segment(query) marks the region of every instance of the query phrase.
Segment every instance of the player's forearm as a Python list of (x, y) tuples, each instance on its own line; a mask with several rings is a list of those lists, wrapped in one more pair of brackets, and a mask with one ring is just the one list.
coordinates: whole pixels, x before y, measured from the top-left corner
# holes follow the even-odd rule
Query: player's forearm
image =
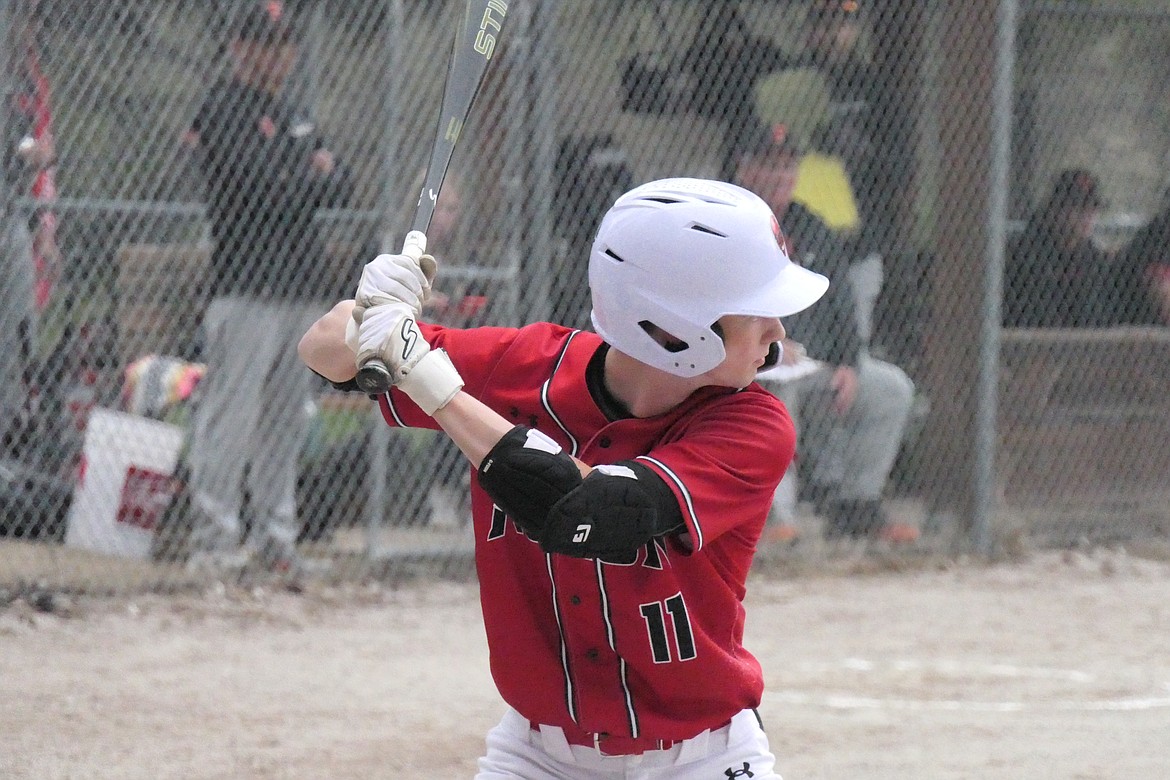
[(434, 413), (434, 419), (461, 450), (474, 467), (478, 468), (489, 451), (514, 426), (500, 415), (467, 393), (461, 391), (445, 406)]
[[(396, 388), (410, 399), (426, 414), (432, 417), (477, 469), (496, 445), (517, 426), (462, 389), (465, 382), (444, 349), (432, 349), (416, 323), (421, 300), (406, 301), (402, 296), (411, 290), (413, 278), (399, 273), (403, 267), (410, 268), (416, 260), (405, 255), (385, 255), (366, 267), (357, 300), (362, 300), (361, 288), (367, 286), (366, 274), (373, 272), (384, 277), (374, 289), (394, 288), (398, 300), (364, 309), (360, 329), (348, 333), (357, 344), (350, 353), (362, 365), (369, 357), (384, 361)], [(345, 342), (346, 326), (352, 319), (354, 300), (336, 307), (307, 334), (302, 344), (302, 354), (312, 368), (328, 378), (334, 353), (332, 346), (339, 337)], [(593, 469), (579, 461), (573, 461), (583, 476)], [(323, 354), (317, 366), (310, 362), (319, 352)]]
[[(459, 392), (447, 405), (436, 411), (433, 417), (477, 470), (486, 456), (515, 425), (466, 392)], [(591, 467), (574, 458), (583, 477), (590, 473)]]
[(355, 378), (357, 370), (353, 352), (345, 342), (346, 327), (351, 318), (354, 301), (346, 300), (337, 304), (326, 314), (317, 320), (302, 337), (298, 345), (298, 353), (304, 363), (312, 370), (331, 381), (340, 383)]

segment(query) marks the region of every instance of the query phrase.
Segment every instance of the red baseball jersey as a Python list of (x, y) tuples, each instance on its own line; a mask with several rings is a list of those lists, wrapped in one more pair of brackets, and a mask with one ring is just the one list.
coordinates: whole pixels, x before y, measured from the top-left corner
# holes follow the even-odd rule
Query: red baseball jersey
[[(646, 545), (632, 565), (546, 553), (518, 529), (472, 478), (472, 506), (476, 564), (493, 678), (504, 700), (531, 721), (615, 736), (681, 740), (726, 723), (736, 712), (759, 705), (763, 688), (760, 664), (743, 646), (745, 582), (776, 486), (795, 453), (795, 429), (783, 404), (755, 383), (744, 390), (710, 387), (699, 390), (678, 407), (656, 418), (607, 420), (586, 385), (586, 366), (602, 343), (598, 335), (541, 322), (522, 328), (449, 329), (424, 324), (422, 330), (434, 348), (445, 348), (465, 381), (465, 390), (509, 420), (541, 430), (586, 464), (595, 465), (635, 459), (654, 471), (674, 491), (690, 534), (691, 548), (672, 536)], [(406, 397), (394, 389), (379, 401), (387, 423), (400, 426), (437, 427)]]

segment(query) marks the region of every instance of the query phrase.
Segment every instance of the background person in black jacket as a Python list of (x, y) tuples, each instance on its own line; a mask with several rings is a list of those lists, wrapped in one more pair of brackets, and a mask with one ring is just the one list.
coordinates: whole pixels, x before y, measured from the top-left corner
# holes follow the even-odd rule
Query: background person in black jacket
[(1121, 287), (1121, 302), (1127, 305), (1123, 318), (1126, 323), (1138, 325), (1157, 325), (1170, 326), (1170, 208), (1164, 208), (1136, 233), (1121, 253), (1117, 262), (1119, 280)]
[(1104, 204), (1097, 178), (1085, 169), (1068, 169), (1057, 174), (1048, 197), (1029, 218), (1023, 230), (1009, 245), (1005, 265), (1003, 308), (1003, 324), (1008, 327), (1103, 327), (1123, 322), (1128, 305), (1123, 299), (1117, 273), (1109, 256), (1094, 243), (1092, 235), (1095, 222)]
[(735, 157), (758, 120), (754, 92), (757, 82), (766, 75), (785, 66), (790, 59), (774, 41), (767, 37), (754, 34), (740, 13), (739, 3), (726, 0), (711, 5), (701, 18), (693, 42), (683, 53), (682, 67), (692, 80), (693, 92), (690, 110), (700, 116), (719, 121), (725, 128), (720, 175), (725, 178), (734, 177)]
[(28, 374), (36, 349), (37, 313), (35, 303), (35, 271), (32, 234), (27, 213), (14, 204), (17, 199), (29, 193), (32, 177), (52, 163), (54, 155), (51, 139), (33, 139), (30, 116), (21, 110), (21, 95), (15, 91), (0, 95), (0, 99), (8, 101), (0, 134), (0, 219), (0, 295), (5, 304), (0, 319), (0, 455), (19, 451), (26, 442), (17, 441), (21, 422), (28, 412)]
[(802, 205), (791, 202), (796, 183), (801, 153), (783, 125), (759, 130), (757, 140), (739, 155), (736, 182), (761, 196), (773, 208), (794, 261), (830, 278), (830, 289), (819, 305), (785, 319), (788, 354), (803, 351), (816, 362), (815, 370), (781, 382), (770, 381), (766, 371), (760, 379), (784, 401), (798, 427), (798, 456), (812, 481), (808, 489), (825, 521), (826, 537), (874, 537), (906, 542), (916, 537), (915, 529), (888, 521), (882, 507), (882, 495), (903, 438), (913, 399), (913, 383), (899, 367), (870, 357), (862, 344), (848, 277), (849, 252), (845, 241)]
[[(306, 403), (312, 391), (311, 377), (300, 364), (295, 345), (333, 291), (322, 286), (330, 275), (315, 212), (348, 199), (352, 186), (311, 120), (284, 97), (282, 89), (297, 57), (297, 39), (279, 1), (250, 4), (236, 21), (229, 48), (233, 64), (231, 77), (212, 86), (183, 140), (198, 153), (207, 185), (208, 211), (213, 241), (210, 284), (211, 302), (204, 317), (204, 361), (209, 366), (194, 416), (188, 457), (193, 518), (191, 566), (230, 570), (254, 562), (282, 572), (301, 566), (294, 547), (298, 533), (296, 498), (297, 462), (307, 431)], [(245, 541), (241, 513), (246, 491), (253, 525)]]

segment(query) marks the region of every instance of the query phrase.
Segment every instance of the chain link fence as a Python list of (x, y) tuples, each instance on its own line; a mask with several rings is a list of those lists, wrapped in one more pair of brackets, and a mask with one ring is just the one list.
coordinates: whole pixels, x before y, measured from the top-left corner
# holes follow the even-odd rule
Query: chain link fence
[[(501, 46), (456, 153), (430, 236), (441, 270), (430, 318), (453, 325), (516, 324), (543, 319), (589, 328), (586, 269), (592, 232), (609, 202), (635, 183), (675, 174), (749, 181), (745, 160), (763, 134), (795, 155), (795, 181), (765, 194), (782, 217), (792, 202), (832, 230), (843, 250), (831, 259), (802, 254), (803, 223), (782, 221), (797, 258), (829, 274), (850, 292), (866, 408), (802, 437), (799, 459), (776, 502), (772, 526), (795, 528), (795, 553), (816, 551), (829, 515), (817, 476), (832, 468), (847, 483), (854, 459), (890, 522), (912, 529), (909, 548), (1002, 550), (1017, 543), (1163, 542), (1170, 531), (1170, 262), (1165, 251), (1170, 3), (923, 3), (910, 0), (581, 1), (511, 0)], [(290, 0), (286, 1), (0, 0), (4, 159), (3, 453), (0, 457), (0, 585), (35, 581), (105, 589), (190, 580), (191, 529), (199, 523), (187, 489), (194, 424), (214, 366), (211, 301), (228, 291), (293, 300), (319, 314), (352, 291), (367, 257), (401, 246), (425, 164), (461, 3), (450, 0)], [(296, 545), (341, 578), (399, 571), (420, 562), (471, 571), (467, 471), (455, 449), (434, 433), (389, 430), (364, 396), (340, 393), (314, 376), (307, 391), (295, 382), (274, 384), (269, 404), (295, 410), (282, 424), (237, 430), (235, 438), (296, 451), (295, 473), (269, 474), (230, 447), (221, 449), (243, 533), (270, 508), (282, 484), (295, 489)], [(269, 98), (238, 32), (259, 11), (291, 31), (279, 98)], [(207, 120), (208, 96), (245, 94), (224, 86), (249, 68), (259, 123)], [(769, 384), (806, 417), (809, 390), (781, 377)], [(332, 198), (322, 197), (311, 166), (320, 149), (331, 153)], [(215, 215), (245, 210), (246, 235), (217, 234)], [(237, 351), (261, 353), (262, 333), (235, 341)]]

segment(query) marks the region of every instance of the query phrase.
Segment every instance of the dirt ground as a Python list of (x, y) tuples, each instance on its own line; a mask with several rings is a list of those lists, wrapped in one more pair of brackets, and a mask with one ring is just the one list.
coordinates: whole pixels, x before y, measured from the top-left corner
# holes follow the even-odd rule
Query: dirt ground
[[(0, 609), (0, 777), (21, 780), (68, 778), (471, 778), (486, 733), (503, 711), (487, 672), (486, 649), (474, 583), (444, 581), (317, 587), (296, 594), (275, 588), (212, 588), (185, 595), (11, 601)], [(845, 566), (793, 572), (780, 565), (760, 566), (749, 587), (747, 643), (764, 665), (768, 690), (760, 709), (785, 778), (1150, 778), (1170, 776), (1170, 563), (1112, 549), (1081, 553), (1036, 553), (1020, 561), (991, 565), (947, 561), (909, 567)]]

